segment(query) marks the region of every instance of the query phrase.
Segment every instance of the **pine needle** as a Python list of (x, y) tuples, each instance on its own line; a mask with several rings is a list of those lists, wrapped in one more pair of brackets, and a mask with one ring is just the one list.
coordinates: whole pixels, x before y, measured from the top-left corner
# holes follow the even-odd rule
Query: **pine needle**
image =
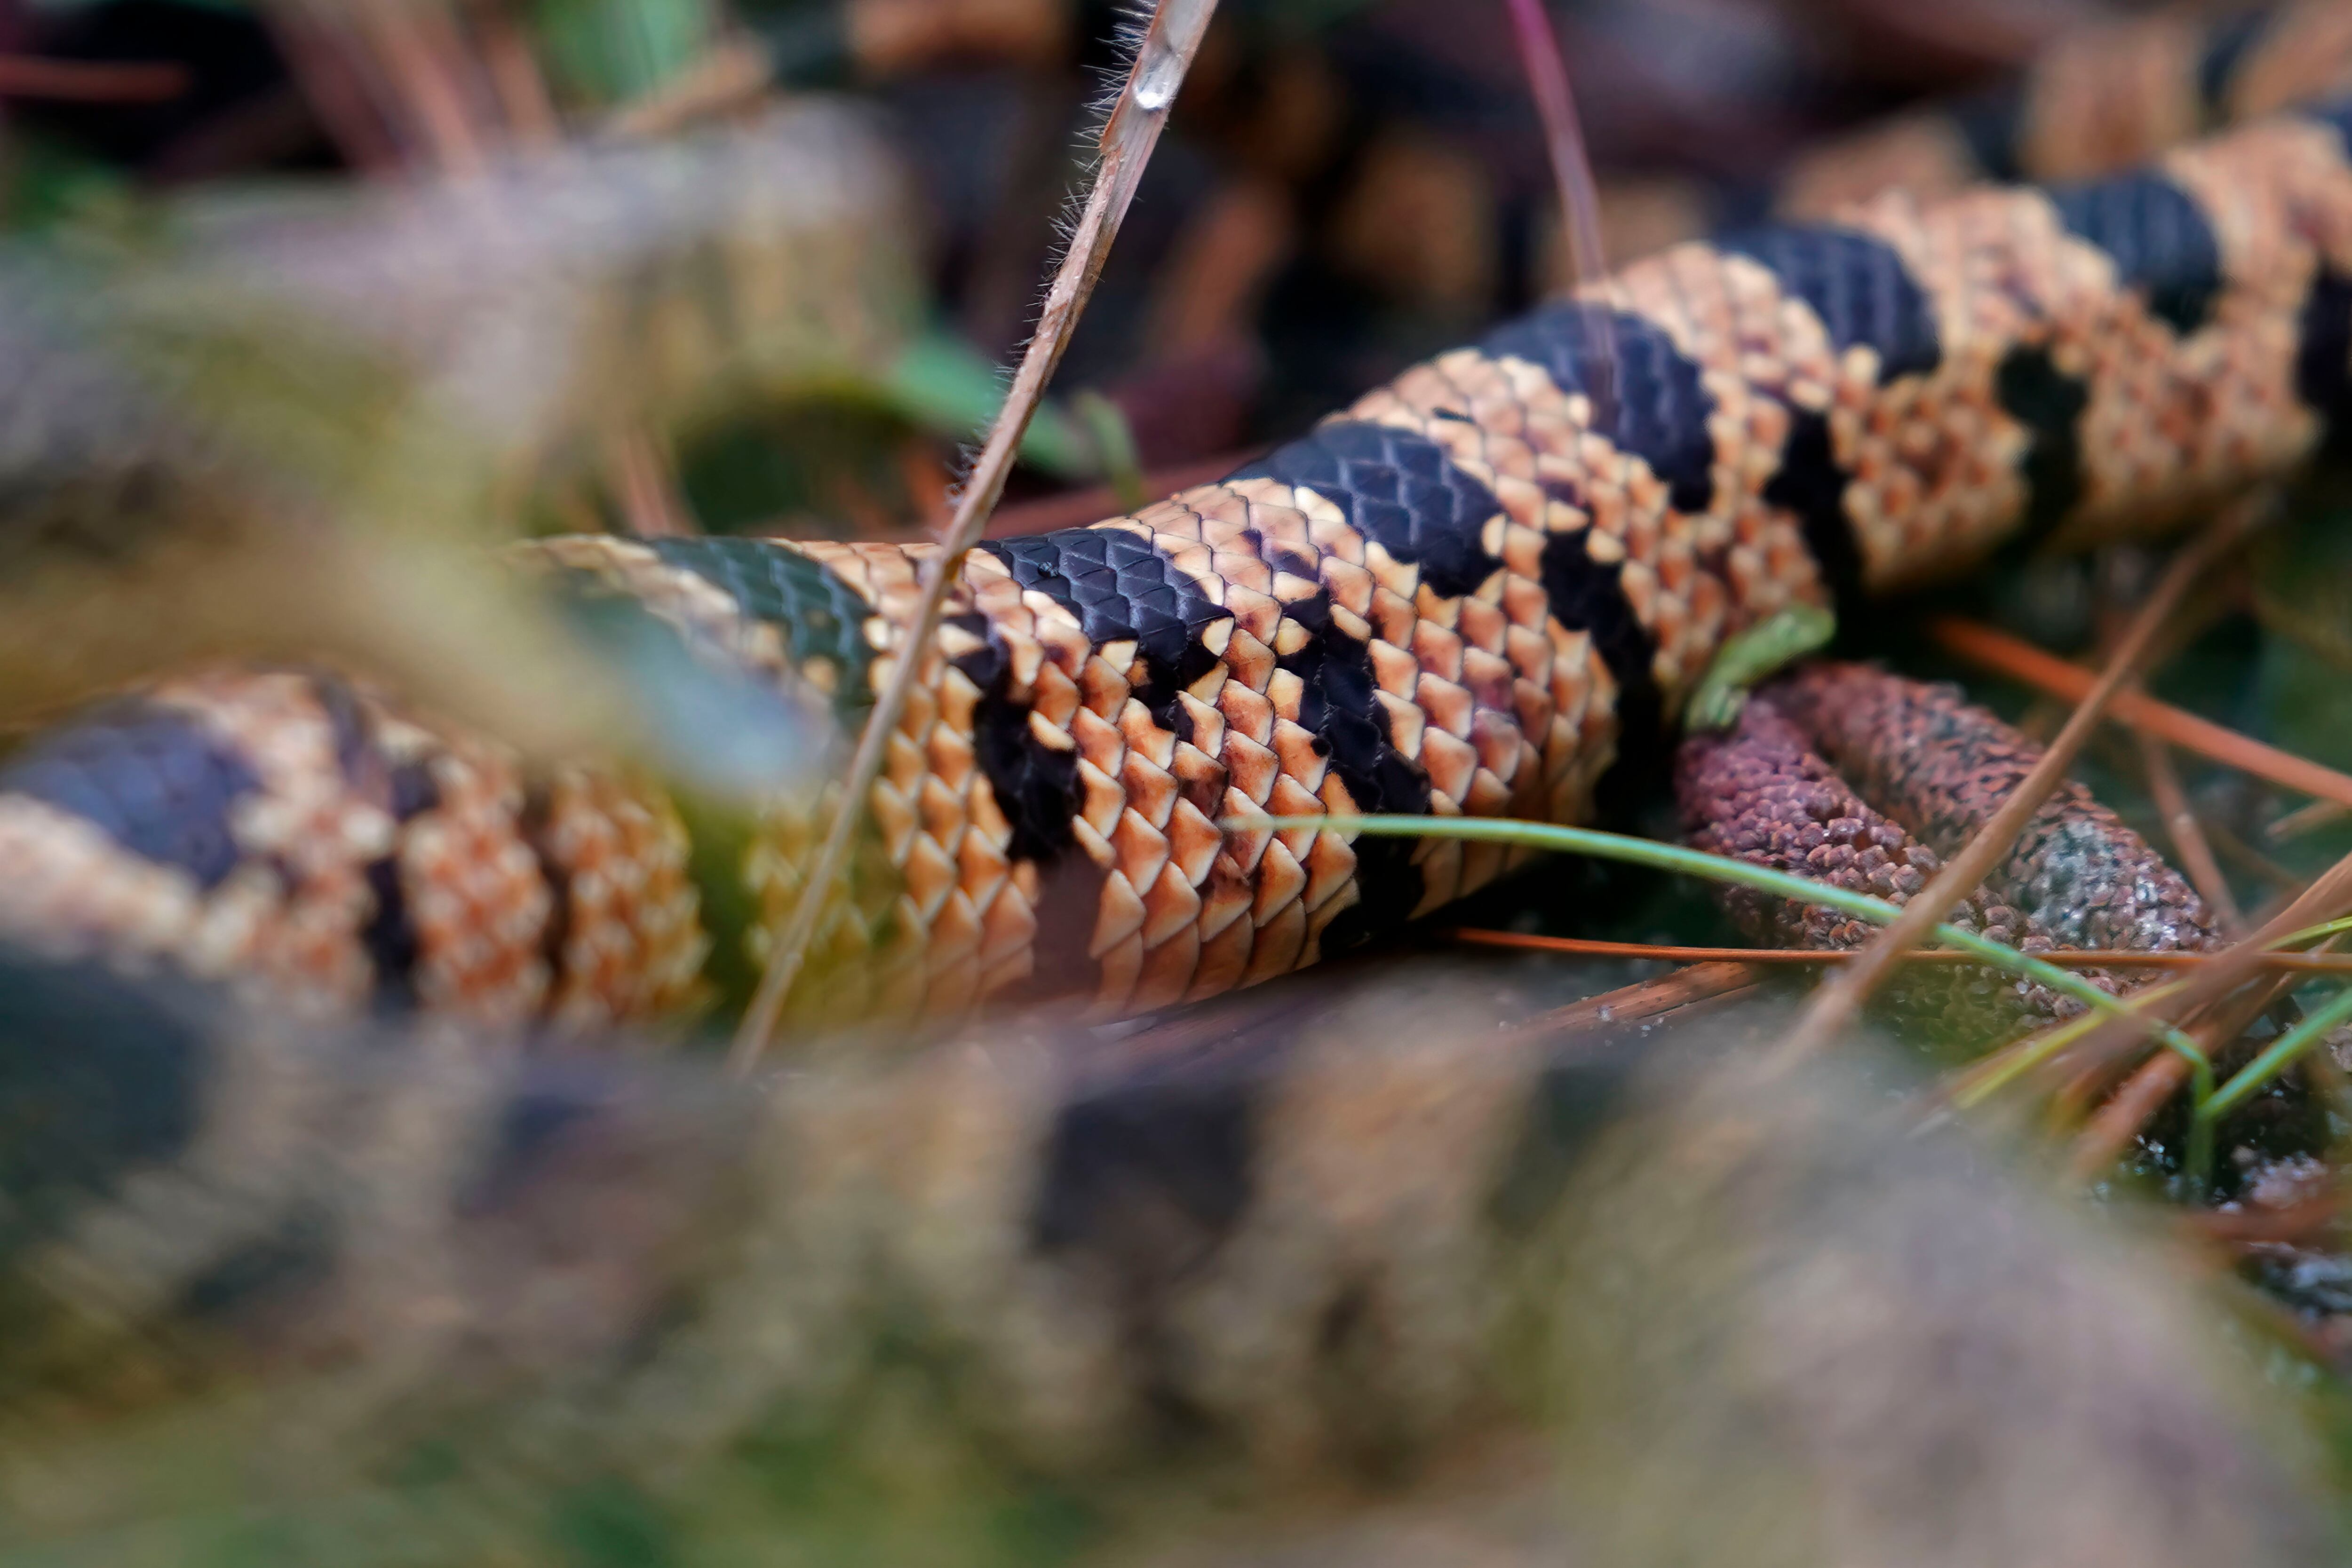
[[(2106, 711), (2116, 721), (2157, 737), (2169, 744), (2339, 808), (2352, 807), (2352, 777), (2257, 740), (2137, 691), (2119, 692)], [(2062, 698), (2078, 700), (2095, 679), (2090, 672), (1999, 631), (1955, 617), (1940, 617), (1930, 623), (1929, 632), (1943, 648), (1978, 666)]]

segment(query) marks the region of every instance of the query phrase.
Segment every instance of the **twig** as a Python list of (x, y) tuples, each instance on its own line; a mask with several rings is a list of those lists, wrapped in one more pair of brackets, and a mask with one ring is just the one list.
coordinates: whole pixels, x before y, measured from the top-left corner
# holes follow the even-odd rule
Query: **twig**
[(2248, 1208), (2231, 1213), (2214, 1209), (2194, 1210), (2179, 1215), (2176, 1223), (2184, 1233), (2200, 1241), (2233, 1248), (2270, 1244), (2297, 1244), (2310, 1241), (2332, 1227), (2344, 1213), (2345, 1195), (2330, 1192), (2280, 1209)]
[(2347, 988), (2268, 1046), (2255, 1060), (2239, 1071), (2200, 1109), (2199, 1114), (2209, 1120), (2218, 1119), (2260, 1091), (2268, 1082), (2352, 1016), (2352, 988)]
[(2233, 938), (2242, 934), (2245, 921), (2184, 789), (2167, 745), (2150, 734), (2137, 733), (2140, 758), (2152, 800), (2162, 816), (2168, 834), (2184, 870), (2211, 909), (2217, 926), (2224, 936)]
[[(1600, 203), (1562, 52), (1542, 0), (1505, 0), (1544, 137), (1559, 199), (1574, 291), (1589, 287), (1608, 287), (1606, 254), (1599, 219)], [(1607, 301), (1579, 297), (1576, 307), (1585, 318), (1593, 358), (1586, 371), (1595, 425), (1608, 429), (1615, 418), (1614, 340)]]
[(368, 5), (355, 16), (362, 35), (369, 39), (410, 117), (410, 129), (424, 138), (436, 168), (468, 174), (481, 170), (488, 152), (451, 62), (435, 50), (417, 17), (397, 4)]
[[(2142, 1064), (2098, 1112), (2078, 1139), (2069, 1161), (2070, 1176), (2086, 1182), (2114, 1161), (2179, 1087), (2185, 1073), (2179, 1057), (2163, 1052)], [(2190, 1148), (2209, 1148), (2217, 1123), (2352, 1013), (2352, 988), (2347, 988), (2319, 1011), (2279, 1039), (2221, 1088), (2191, 1109)], [(2274, 980), (2200, 1031), (2210, 1051), (2224, 1038), (2234, 1038), (2289, 985)]]
[(527, 37), (502, 3), (477, 6), (472, 18), (489, 85), (517, 141), (527, 146), (549, 147), (562, 141), (562, 127), (545, 78)]
[(183, 96), (192, 84), (188, 68), (175, 62), (99, 62), (59, 59), (0, 53), (0, 98), (87, 103), (149, 103), (165, 101)]
[(2269, 824), (2264, 831), (2264, 836), (2273, 843), (2284, 842), (2303, 834), (2343, 819), (2352, 808), (2332, 799), (2313, 801), (2284, 815)]
[[(1835, 949), (1769, 949), (1603, 941), (1460, 927), (1447, 934), (1453, 939), (1468, 945), (1585, 956), (1643, 959), (1676, 963), (1727, 962), (1776, 967), (1815, 967), (1853, 962), (1859, 950)], [(2137, 969), (2190, 970), (2209, 960), (2204, 953), (2088, 949), (2044, 951), (2034, 956), (2060, 968), (2071, 970)], [(2264, 956), (2261, 967), (2269, 973), (2352, 975), (2352, 955), (2276, 952)], [(1907, 965), (1983, 966), (1982, 957), (1948, 948), (1913, 948), (1897, 955), (1895, 961)]]
[[(2182, 747), (2295, 791), (2352, 807), (2352, 778), (2137, 692), (2118, 693), (2110, 706), (2110, 716)], [(1993, 629), (1946, 616), (1931, 622), (1929, 632), (1945, 649), (1992, 672), (2063, 697), (2079, 700), (2095, 684), (2090, 672)]]
[[(1900, 907), (1871, 895), (1711, 852), (1604, 831), (1510, 819), (1426, 816), (1316, 816), (1302, 817), (1241, 816), (1221, 819), (1219, 827), (1277, 832), (1307, 828), (1378, 837), (1436, 839), (1508, 844), (1537, 851), (1576, 853), (1685, 874), (1832, 908), (1882, 926), (1892, 925), (1903, 913)], [(2103, 1014), (2134, 1022), (2127, 1005), (2081, 977), (1975, 932), (1938, 924), (1932, 928), (1935, 939), (2008, 974), (2041, 983)], [(2210, 1067), (2193, 1039), (2160, 1022), (2157, 1027), (2167, 1045), (2186, 1054), (2204, 1076)]]
[[(2163, 1053), (2140, 1065), (2092, 1119), (2077, 1140), (2068, 1168), (2076, 1180), (2088, 1181), (2116, 1158), (2185, 1081), (2176, 1054)], [(2304, 982), (2286, 974), (2273, 973), (2265, 983), (2247, 988), (2199, 1019), (2192, 1032), (2209, 1057), (2216, 1057), (2269, 1007)], [(2221, 1095), (2209, 1092), (2193, 1105), (2189, 1136), (2184, 1154), (2184, 1171), (2200, 1184), (2204, 1180), (2218, 1115), (2213, 1108)], [(2081, 1100), (2085, 1103), (2108, 1077), (2108, 1062), (2095, 1059), (2081, 1066), (2074, 1082), (2085, 1087)], [(2331, 934), (2310, 956), (2320, 957), (2337, 937)]]
[(2306, 881), (2244, 841), (2221, 821), (2200, 821), (2208, 841), (2219, 855), (2291, 897), (2301, 893)]
[(2169, 1052), (2159, 1052), (2150, 1057), (2098, 1108), (2076, 1141), (2067, 1161), (2068, 1177), (2078, 1183), (2088, 1182), (2106, 1168), (2186, 1081), (2189, 1068), (2181, 1057)]
[[(2089, 1032), (2102, 1018), (2099, 1013), (2087, 1013), (2013, 1041), (1958, 1071), (1938, 1097), (1963, 1110), (1982, 1103), (2024, 1075), (2047, 1065)], [(2133, 994), (2119, 1003), (2126, 1011), (2149, 1012), (2165, 998), (2180, 991), (2186, 981), (2176, 979), (2156, 983)]]
[(1006, 399), (959, 500), (957, 512), (940, 549), (925, 562), (919, 608), (896, 642), (886, 682), (862, 732), (832, 822), (734, 1040), (730, 1064), (738, 1074), (751, 1071), (766, 1048), (849, 849), (889, 736), (934, 643), (949, 589), (1002, 492), (1020, 442), (1096, 281), (1213, 12), (1216, 0), (1161, 0), (1137, 50), (1129, 75), (1100, 136), (1100, 167)]
[(1516, 1028), (1515, 1035), (1532, 1033), (1552, 1035), (1637, 1022), (1740, 996), (1754, 988), (1756, 976), (1742, 963), (1707, 963), (1694, 965), (1670, 975), (1592, 997), (1546, 1012)]
[[(1890, 973), (1895, 955), (1919, 945), (1942, 916), (1979, 886), (2054, 789), (2096, 727), (2107, 704), (2125, 688), (2172, 609), (2219, 558), (2274, 508), (2274, 496), (2266, 490), (2241, 498), (2175, 559), (2120, 639), (2103, 674), (2082, 693), (2076, 711), (2009, 799), (1908, 904), (1900, 917), (1871, 938), (1856, 962), (1834, 971), (1817, 990), (1806, 1010), (1774, 1054), (1775, 1063), (1790, 1064), (1820, 1050), (1844, 1031), (1867, 998)], [(2118, 1030), (2132, 1024), (2110, 1020)]]
[[(1960, 1071), (1939, 1097), (1962, 1109), (1980, 1103), (2028, 1072), (2050, 1063), (2089, 1034), (2103, 1019), (2099, 1014), (2089, 1013), (2008, 1044)], [(2258, 935), (2241, 946), (2246, 952), (2271, 953), (2318, 943), (2323, 949), (2339, 937), (2352, 922), (2337, 920), (2284, 930), (2273, 921), (2266, 921)], [(2187, 991), (2188, 980), (2173, 978), (2134, 992), (2120, 1004), (2126, 1009), (2152, 1014), (2161, 1006)], [(2187, 967), (2192, 976), (2200, 973), (2210, 956), (2199, 955), (2200, 963)]]
[(669, 464), (646, 428), (632, 420), (612, 430), (604, 440), (602, 456), (627, 531), (636, 538), (688, 537), (698, 532), (683, 497), (679, 494)]
[(342, 157), (355, 168), (373, 171), (393, 168), (402, 162), (401, 136), (383, 101), (384, 91), (348, 30), (297, 6), (280, 6), (268, 12), (273, 39), (287, 60), (302, 98)]

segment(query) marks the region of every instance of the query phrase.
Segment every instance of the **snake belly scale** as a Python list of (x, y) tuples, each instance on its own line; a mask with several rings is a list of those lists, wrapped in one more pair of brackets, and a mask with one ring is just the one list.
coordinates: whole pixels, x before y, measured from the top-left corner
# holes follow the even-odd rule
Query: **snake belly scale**
[[(2352, 105), (2331, 105), (2183, 147), (2144, 170), (2064, 188), (1980, 187), (1927, 207), (1891, 194), (1837, 216), (1681, 246), (1404, 374), (1239, 474), (1093, 527), (983, 544), (967, 559), (935, 644), (911, 653), (898, 641), (927, 546), (572, 537), (522, 547), (527, 562), (577, 592), (643, 612), (693, 649), (815, 699), (855, 727), (893, 658), (923, 661), (866, 810), (866, 843), (830, 906), (793, 1010), (803, 1020), (962, 1012), (989, 1000), (1076, 996), (1101, 1017), (1138, 1012), (1270, 979), (1484, 885), (1508, 864), (1495, 847), (1219, 829), (1233, 816), (1400, 811), (1584, 819), (1612, 767), (1658, 760), (1679, 706), (1726, 637), (1787, 605), (1915, 583), (2034, 532), (2154, 528), (2313, 454), (2352, 408)], [(412, 715), (362, 685), (308, 671), (192, 675), (37, 741), (0, 771), (0, 934), (75, 952), (131, 952), (201, 973), (251, 974), (323, 1001), (588, 1023), (676, 1009), (711, 970), (755, 960), (795, 897), (829, 800), (781, 802), (716, 854), (655, 780), (581, 765), (538, 778), (491, 743)]]

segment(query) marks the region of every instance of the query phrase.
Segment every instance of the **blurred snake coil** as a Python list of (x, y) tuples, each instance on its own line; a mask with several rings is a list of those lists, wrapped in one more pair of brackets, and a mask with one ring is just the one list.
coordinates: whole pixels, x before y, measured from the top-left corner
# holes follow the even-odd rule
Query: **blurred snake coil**
[[(585, 618), (730, 672), (853, 737), (894, 659), (921, 665), (789, 1014), (802, 1028), (860, 1018), (960, 1015), (985, 1003), (1075, 997), (1100, 1018), (1137, 1013), (1284, 976), (1487, 884), (1514, 862), (1503, 847), (1219, 828), (1235, 816), (1381, 812), (1588, 820), (1613, 774), (1658, 773), (1679, 707), (1727, 636), (1786, 606), (1886, 591), (1965, 568), (2013, 540), (2157, 529), (2314, 455), (2352, 418), (2352, 103), (2336, 102), (2181, 147), (2137, 172), (2051, 188), (1980, 186), (1927, 205), (1891, 193), (1823, 222), (1781, 223), (1670, 250), (1407, 372), (1230, 477), (1091, 527), (983, 543), (966, 559), (935, 642), (904, 645), (926, 547), (726, 538), (541, 539), (513, 553)], [(0, 936), (69, 957), (102, 955), (253, 983), (312, 1005), (583, 1027), (656, 1016), (740, 988), (791, 909), (834, 800), (822, 790), (779, 796), (734, 822), (630, 768), (533, 766), (341, 674), (268, 668), (201, 672), (160, 683), (35, 739), (0, 768)]]

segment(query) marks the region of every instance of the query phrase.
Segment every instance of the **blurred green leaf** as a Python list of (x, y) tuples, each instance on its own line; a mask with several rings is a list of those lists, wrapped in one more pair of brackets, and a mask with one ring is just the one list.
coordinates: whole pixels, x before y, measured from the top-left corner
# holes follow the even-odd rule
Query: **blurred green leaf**
[[(1003, 402), (1004, 389), (995, 366), (962, 340), (934, 331), (912, 339), (882, 372), (877, 389), (889, 404), (928, 429), (959, 439), (974, 439), (982, 434)], [(1102, 461), (1080, 423), (1057, 402), (1050, 401), (1039, 406), (1021, 445), (1022, 459), (1059, 479), (1093, 479), (1102, 473)]]
[(650, 91), (700, 57), (712, 44), (719, 18), (717, 7), (706, 0), (541, 0), (532, 16), (553, 77), (570, 94), (604, 104), (623, 102)]

